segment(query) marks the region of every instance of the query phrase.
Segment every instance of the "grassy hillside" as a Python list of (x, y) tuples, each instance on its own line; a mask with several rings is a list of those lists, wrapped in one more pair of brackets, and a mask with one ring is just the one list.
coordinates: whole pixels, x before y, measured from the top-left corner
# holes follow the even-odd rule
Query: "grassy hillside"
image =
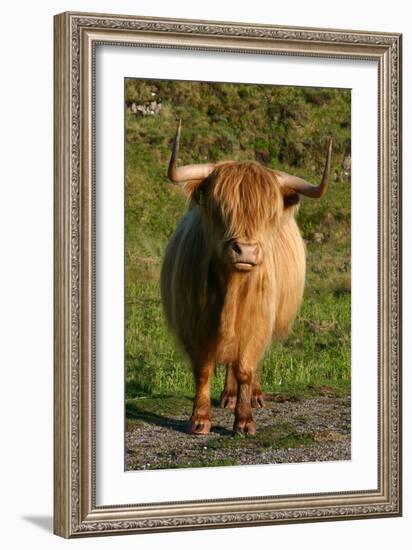
[[(158, 283), (161, 261), (165, 247), (185, 209), (185, 198), (178, 188), (168, 183), (166, 172), (177, 119), (182, 118), (181, 163), (255, 159), (267, 166), (288, 171), (317, 183), (322, 173), (327, 137), (332, 135), (335, 139), (330, 190), (320, 201), (302, 199), (298, 222), (307, 245), (308, 261), (307, 281), (303, 304), (290, 338), (284, 343), (274, 345), (262, 364), (261, 375), (264, 391), (276, 391), (292, 388), (306, 388), (325, 384), (348, 389), (350, 382), (350, 186), (344, 176), (342, 161), (350, 151), (350, 92), (346, 90), (181, 82), (126, 80), (126, 209), (125, 216), (126, 266), (126, 397), (130, 400), (143, 394), (191, 394), (193, 390), (192, 376), (186, 360), (182, 357), (164, 323)], [(217, 397), (223, 385), (223, 369), (217, 369), (212, 391)]]

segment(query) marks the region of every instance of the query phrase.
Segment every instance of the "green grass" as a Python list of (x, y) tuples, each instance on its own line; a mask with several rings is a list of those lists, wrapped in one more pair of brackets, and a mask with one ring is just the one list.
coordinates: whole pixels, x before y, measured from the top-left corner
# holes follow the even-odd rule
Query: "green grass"
[[(324, 384), (346, 393), (350, 388), (350, 326), (351, 304), (350, 277), (350, 186), (343, 178), (342, 162), (350, 147), (350, 96), (348, 91), (324, 89), (181, 83), (128, 80), (126, 84), (126, 205), (125, 217), (126, 321), (126, 394), (129, 417), (131, 400), (141, 396), (154, 395), (189, 396), (193, 394), (193, 381), (189, 366), (177, 347), (165, 324), (160, 300), (159, 283), (160, 265), (166, 245), (185, 209), (185, 198), (178, 188), (167, 183), (166, 170), (177, 118), (183, 118), (181, 162), (186, 163), (209, 160), (238, 159), (256, 159), (271, 167), (278, 167), (311, 180), (321, 175), (327, 134), (335, 138), (330, 190), (322, 200), (302, 199), (298, 222), (307, 245), (307, 274), (304, 300), (290, 337), (284, 342), (273, 345), (261, 364), (261, 379), (264, 391), (299, 393), (312, 392)], [(163, 105), (159, 115), (134, 115), (129, 108), (133, 103), (145, 104), (154, 98)], [(212, 384), (212, 395), (216, 398), (223, 387), (224, 371), (218, 366)]]

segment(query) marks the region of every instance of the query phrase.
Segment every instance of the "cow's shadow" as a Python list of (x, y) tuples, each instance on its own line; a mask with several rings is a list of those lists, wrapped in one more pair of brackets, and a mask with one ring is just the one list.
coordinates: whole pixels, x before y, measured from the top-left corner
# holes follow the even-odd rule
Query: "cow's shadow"
[[(154, 425), (181, 433), (187, 433), (188, 419), (183, 420), (171, 417), (164, 414), (145, 410), (135, 405), (132, 406), (126, 405), (126, 419), (139, 420), (145, 423)], [(231, 435), (232, 431), (222, 426), (212, 426), (211, 433), (215, 433), (221, 435)], [(212, 405), (216, 406), (218, 401), (212, 400)]]

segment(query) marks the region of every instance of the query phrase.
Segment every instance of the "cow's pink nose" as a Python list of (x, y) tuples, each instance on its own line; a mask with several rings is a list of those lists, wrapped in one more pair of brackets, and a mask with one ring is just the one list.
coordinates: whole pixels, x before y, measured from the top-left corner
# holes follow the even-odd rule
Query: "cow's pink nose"
[(257, 261), (258, 251), (258, 247), (257, 243), (242, 243), (238, 241), (234, 241), (232, 244), (233, 255), (235, 263), (244, 263), (248, 264), (255, 265)]

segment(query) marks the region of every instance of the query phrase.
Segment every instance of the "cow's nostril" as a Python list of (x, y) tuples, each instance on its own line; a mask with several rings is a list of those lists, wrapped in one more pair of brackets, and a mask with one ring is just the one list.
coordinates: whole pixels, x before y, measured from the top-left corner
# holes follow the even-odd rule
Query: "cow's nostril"
[(236, 254), (241, 254), (242, 252), (242, 250), (238, 243), (235, 240), (232, 244), (232, 247)]

